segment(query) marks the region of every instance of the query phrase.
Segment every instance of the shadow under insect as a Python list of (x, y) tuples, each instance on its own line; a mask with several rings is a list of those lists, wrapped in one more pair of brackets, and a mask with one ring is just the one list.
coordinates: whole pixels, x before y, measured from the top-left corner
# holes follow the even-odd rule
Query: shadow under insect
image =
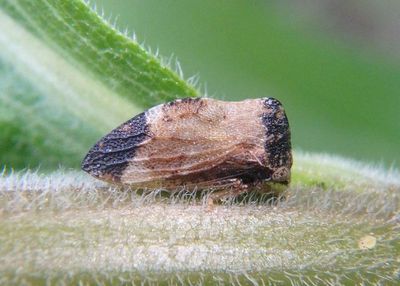
[[(226, 188), (226, 196), (220, 196), (221, 189), (199, 189), (198, 187), (190, 188), (186, 186), (182, 186), (178, 187), (174, 190), (158, 189), (133, 189), (128, 186), (119, 186), (119, 192), (133, 195), (137, 198), (138, 196), (141, 204), (151, 204), (155, 202), (162, 203), (173, 204), (178, 203), (184, 205), (201, 205), (209, 207), (211, 201), (211, 206), (220, 205), (226, 206), (233, 205), (276, 205), (286, 199), (286, 191), (288, 187), (281, 184), (271, 183), (267, 183), (262, 191), (258, 189), (251, 189), (238, 195), (232, 195), (235, 194), (234, 189)], [(218, 199), (212, 196), (214, 194), (218, 194)]]

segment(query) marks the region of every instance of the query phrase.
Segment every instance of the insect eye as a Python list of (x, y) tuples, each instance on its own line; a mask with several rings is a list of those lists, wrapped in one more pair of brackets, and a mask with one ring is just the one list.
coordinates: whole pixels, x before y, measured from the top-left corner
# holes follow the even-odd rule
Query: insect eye
[(285, 117), (283, 116), (285, 116), (283, 111), (281, 110), (280, 110), (275, 113), (275, 117), (278, 119), (281, 119)]
[(272, 178), (274, 181), (283, 182), (288, 180), (289, 176), (289, 172), (288, 168), (284, 167), (280, 167), (282, 168), (278, 168), (272, 175)]

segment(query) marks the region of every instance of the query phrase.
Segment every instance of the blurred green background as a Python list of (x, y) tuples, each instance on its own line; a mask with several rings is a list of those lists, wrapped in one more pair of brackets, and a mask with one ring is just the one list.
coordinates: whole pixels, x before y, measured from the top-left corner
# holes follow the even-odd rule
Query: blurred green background
[(211, 96), (229, 100), (269, 96), (274, 96), (283, 102), (288, 114), (292, 129), (294, 147), (301, 150), (333, 153), (369, 162), (383, 163), (387, 166), (399, 166), (400, 158), (399, 148), (400, 144), (400, 58), (400, 2), (394, 1), (309, 0), (287, 1), (223, 0), (182, 1), (170, 0), (165, 1), (145, 0), (127, 1), (95, 0), (97, 8), (103, 12), (123, 30), (135, 31), (138, 40), (154, 50), (158, 48), (161, 55), (168, 57), (172, 54), (177, 57), (186, 76), (199, 75), (201, 85)]

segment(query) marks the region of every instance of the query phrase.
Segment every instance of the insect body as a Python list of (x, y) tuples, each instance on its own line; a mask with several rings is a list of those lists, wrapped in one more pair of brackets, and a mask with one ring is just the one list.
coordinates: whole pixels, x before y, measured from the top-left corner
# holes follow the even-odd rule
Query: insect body
[(232, 194), (240, 193), (265, 182), (288, 184), (290, 180), (290, 170), (292, 162), (289, 124), (283, 108), (279, 101), (273, 98), (251, 99), (238, 102), (227, 102), (209, 98), (185, 98), (156, 106), (134, 117), (112, 131), (93, 146), (89, 151), (82, 164), (82, 169), (99, 179), (111, 182), (129, 185), (139, 188), (160, 188), (173, 190), (180, 186), (191, 186), (201, 188), (233, 189)]

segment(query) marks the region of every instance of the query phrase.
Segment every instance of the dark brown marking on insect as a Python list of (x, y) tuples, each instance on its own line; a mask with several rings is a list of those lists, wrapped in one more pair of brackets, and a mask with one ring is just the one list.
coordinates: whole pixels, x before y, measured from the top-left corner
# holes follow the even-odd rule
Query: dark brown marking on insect
[(166, 115), (161, 119), (165, 122), (172, 122), (173, 120), (170, 116)]
[(174, 100), (170, 102), (164, 104), (163, 106), (167, 108), (170, 107), (180, 104), (188, 104), (190, 105), (203, 100), (203, 98), (199, 97), (190, 97), (186, 98), (182, 98)]
[(185, 175), (172, 175), (164, 181), (165, 186), (171, 185), (171, 186), (201, 183), (214, 182), (209, 186), (218, 185), (219, 180), (236, 179), (242, 183), (251, 186), (255, 185), (259, 182), (264, 181), (270, 181), (273, 173), (271, 169), (263, 167), (258, 164), (252, 163), (245, 166), (239, 166), (238, 162), (229, 162), (223, 162), (222, 164), (206, 169), (195, 172)]
[(128, 121), (124, 123), (104, 137), (91, 148), (83, 161), (81, 166), (83, 170), (98, 178), (108, 181), (120, 182), (121, 176), (128, 165), (130, 159), (134, 157), (139, 144), (149, 137), (149, 128), (146, 119), (145, 113), (141, 113)]
[[(280, 102), (273, 98), (268, 98), (264, 100), (264, 106), (266, 111), (262, 116), (262, 121), (266, 131), (265, 136), (265, 151), (268, 155), (268, 163), (271, 168), (277, 171), (273, 179), (278, 181), (281, 180), (285, 181), (285, 177), (291, 176), (290, 175), (289, 171), (292, 164), (291, 145), (289, 123), (283, 108)], [(279, 177), (280, 174), (283, 177)]]
[(161, 111), (165, 114), (164, 115), (163, 121), (170, 122), (174, 120), (172, 117), (174, 117), (179, 120), (182, 119), (189, 118), (195, 114), (198, 114), (206, 105), (206, 101), (202, 98), (199, 97), (195, 98), (186, 98), (178, 99), (168, 103), (164, 104)]

